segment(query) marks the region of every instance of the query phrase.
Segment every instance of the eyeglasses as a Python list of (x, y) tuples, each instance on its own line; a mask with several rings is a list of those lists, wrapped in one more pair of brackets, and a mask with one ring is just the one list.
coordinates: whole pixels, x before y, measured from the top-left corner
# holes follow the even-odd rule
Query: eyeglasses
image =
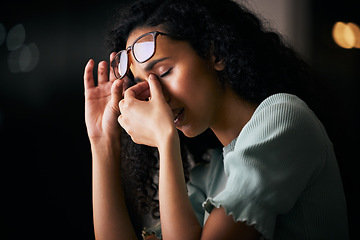
[(139, 63), (143, 63), (147, 61), (155, 54), (156, 46), (156, 37), (159, 35), (168, 35), (157, 31), (153, 31), (155, 32), (150, 32), (142, 35), (135, 40), (131, 46), (124, 50), (119, 51), (115, 56), (111, 64), (114, 71), (114, 74), (117, 79), (122, 79), (127, 74), (129, 67), (129, 59), (128, 52), (131, 51), (135, 60)]

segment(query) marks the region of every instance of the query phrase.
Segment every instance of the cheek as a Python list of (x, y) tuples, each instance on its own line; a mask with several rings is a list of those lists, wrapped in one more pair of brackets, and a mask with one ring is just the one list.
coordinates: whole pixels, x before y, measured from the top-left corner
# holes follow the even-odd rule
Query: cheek
[(171, 95), (178, 101), (185, 105), (194, 115), (203, 115), (203, 114), (207, 115), (209, 99), (211, 101), (212, 96), (213, 92), (213, 88), (209, 85), (207, 79), (203, 78), (207, 76), (198, 76), (190, 74), (183, 74), (177, 78), (171, 85), (171, 89), (168, 90), (171, 91)]
[(164, 86), (168, 91), (171, 95), (173, 97), (179, 100), (183, 101), (186, 96), (186, 95), (190, 95), (193, 88), (192, 84), (190, 84), (191, 82), (191, 77), (185, 72), (180, 69), (177, 70), (176, 69), (172, 75), (168, 77), (168, 79), (163, 81)]
[(219, 89), (217, 81), (217, 75), (209, 70), (201, 61), (196, 61), (190, 62), (186, 61), (187, 64), (181, 65), (175, 68), (173, 74), (167, 79), (163, 81), (164, 88), (168, 91), (170, 95), (175, 101), (179, 101), (186, 105), (190, 110), (204, 112), (207, 105), (213, 101), (214, 95)]

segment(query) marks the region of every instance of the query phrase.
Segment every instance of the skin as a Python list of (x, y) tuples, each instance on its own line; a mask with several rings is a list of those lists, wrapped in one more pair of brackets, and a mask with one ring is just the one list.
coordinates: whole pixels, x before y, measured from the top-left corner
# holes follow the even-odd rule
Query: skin
[[(85, 69), (85, 110), (86, 122), (93, 155), (93, 198), (95, 235), (97, 239), (135, 239), (133, 230), (125, 208), (119, 173), (115, 171), (119, 163), (120, 147), (119, 139), (120, 127), (116, 119), (136, 143), (157, 147), (160, 155), (159, 190), (159, 198), (163, 239), (240, 239), (257, 239), (261, 235), (252, 227), (243, 222), (234, 222), (232, 216), (228, 216), (222, 207), (213, 209), (203, 229), (198, 221), (188, 198), (181, 160), (179, 139), (176, 128), (189, 137), (197, 136), (208, 128), (212, 129), (223, 145), (229, 144), (240, 132), (243, 127), (250, 119), (256, 107), (238, 97), (232, 89), (220, 86), (217, 79), (217, 71), (222, 71), (225, 67), (222, 62), (215, 62), (215, 56), (205, 61), (198, 56), (189, 43), (182, 41), (175, 41), (168, 37), (159, 35), (157, 39), (156, 53), (149, 61), (142, 64), (137, 63), (130, 53), (131, 71), (139, 83), (123, 92), (123, 80), (115, 80), (113, 73), (108, 79), (107, 62), (99, 63), (98, 72), (99, 86), (94, 86), (93, 75), (94, 62), (90, 60)], [(154, 28), (141, 28), (133, 30), (128, 39), (127, 46), (131, 45), (136, 38), (145, 33), (162, 29)], [(148, 239), (156, 239), (153, 235)]]

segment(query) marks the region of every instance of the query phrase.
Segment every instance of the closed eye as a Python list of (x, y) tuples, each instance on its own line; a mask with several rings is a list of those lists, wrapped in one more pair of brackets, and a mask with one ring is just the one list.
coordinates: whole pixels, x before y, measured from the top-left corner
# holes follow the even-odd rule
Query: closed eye
[(170, 69), (161, 75), (159, 76), (162, 78), (168, 75), (168, 73), (169, 75), (172, 69), (171, 67)]

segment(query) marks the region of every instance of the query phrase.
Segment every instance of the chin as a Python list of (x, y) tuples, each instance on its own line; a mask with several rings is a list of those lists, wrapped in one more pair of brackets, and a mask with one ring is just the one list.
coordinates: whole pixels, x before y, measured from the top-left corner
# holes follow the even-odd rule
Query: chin
[(195, 129), (191, 127), (181, 126), (181, 127), (177, 129), (180, 130), (185, 136), (189, 138), (193, 138), (198, 136), (206, 130), (207, 129), (202, 130), (198, 129)]
[(189, 138), (193, 138), (199, 135), (200, 134), (189, 134), (185, 132), (183, 132), (184, 135)]

